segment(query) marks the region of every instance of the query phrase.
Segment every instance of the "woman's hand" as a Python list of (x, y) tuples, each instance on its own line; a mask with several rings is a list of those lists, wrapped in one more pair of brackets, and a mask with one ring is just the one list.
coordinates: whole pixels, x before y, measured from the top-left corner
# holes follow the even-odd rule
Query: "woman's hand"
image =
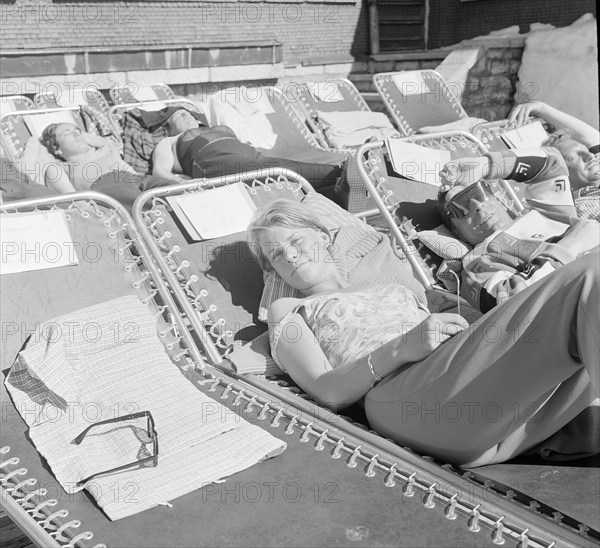
[(392, 356), (393, 359), (400, 357), (404, 363), (419, 361), (425, 358), (431, 354), (443, 343), (469, 326), (468, 322), (458, 314), (450, 313), (439, 313), (435, 314), (431, 314), (418, 325), (397, 339), (397, 344), (395, 348), (392, 352), (397, 354)]
[(526, 124), (529, 117), (535, 115), (542, 117), (542, 112), (544, 107), (544, 103), (540, 101), (533, 101), (516, 105), (510, 113), (508, 119), (510, 123), (516, 123), (517, 126), (521, 126)]
[(82, 135), (86, 142), (90, 147), (98, 149), (103, 148), (109, 146), (109, 141), (106, 139), (96, 134), (89, 133), (85, 131)]

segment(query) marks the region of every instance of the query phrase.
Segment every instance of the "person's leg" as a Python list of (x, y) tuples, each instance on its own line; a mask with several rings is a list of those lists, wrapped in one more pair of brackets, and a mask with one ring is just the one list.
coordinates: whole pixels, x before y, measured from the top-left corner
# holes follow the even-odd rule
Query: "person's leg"
[(192, 177), (197, 178), (208, 178), (277, 167), (287, 168), (306, 178), (317, 191), (333, 187), (343, 171), (343, 165), (337, 164), (319, 164), (300, 162), (289, 159), (267, 156), (259, 152), (252, 146), (233, 140), (225, 140), (211, 143), (202, 149), (194, 160)]
[(130, 214), (132, 213), (133, 204), (137, 197), (143, 192), (138, 188), (138, 184), (129, 184), (121, 182), (114, 183), (110, 178), (105, 178), (103, 177), (91, 185), (90, 190), (105, 194), (117, 200), (127, 209)]
[(294, 160), (277, 157), (273, 157), (258, 153), (257, 161), (263, 166), (268, 167), (283, 167), (291, 170), (305, 178), (317, 191), (333, 186), (342, 174), (343, 168), (343, 164), (326, 164), (299, 162)]
[(388, 377), (366, 395), (365, 408), (369, 422), (374, 429), (398, 442), (430, 455), (462, 465), (478, 465), (506, 460), (548, 438), (589, 405), (598, 395), (600, 340), (598, 310), (599, 256), (595, 251), (549, 275), (490, 312), (464, 332), (445, 343), (425, 360), (408, 366)]

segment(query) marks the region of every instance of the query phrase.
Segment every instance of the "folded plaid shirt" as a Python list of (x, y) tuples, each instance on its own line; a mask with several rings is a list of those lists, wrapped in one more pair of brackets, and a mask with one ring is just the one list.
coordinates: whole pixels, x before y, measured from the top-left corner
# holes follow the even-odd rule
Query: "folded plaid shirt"
[(139, 109), (132, 109), (134, 110), (124, 112), (121, 122), (123, 129), (123, 157), (126, 162), (133, 167), (137, 174), (145, 175), (150, 172), (151, 166), (151, 159), (154, 148), (162, 139), (168, 136), (165, 128), (161, 126), (158, 127), (151, 132), (144, 128), (137, 119), (139, 116)]

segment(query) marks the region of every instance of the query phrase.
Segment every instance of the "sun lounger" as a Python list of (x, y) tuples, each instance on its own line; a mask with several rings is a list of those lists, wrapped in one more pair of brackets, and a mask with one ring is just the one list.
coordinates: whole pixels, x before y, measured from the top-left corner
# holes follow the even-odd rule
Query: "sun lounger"
[[(518, 129), (523, 126), (519, 126), (515, 123), (511, 123), (506, 119), (489, 122), (485, 122), (475, 125), (471, 130), (474, 136), (478, 138), (485, 146), (487, 150), (492, 152), (499, 151), (504, 151), (512, 148), (503, 140), (502, 135), (509, 131)], [(525, 126), (531, 124), (538, 120), (532, 117), (528, 119)]]
[[(296, 102), (303, 111), (307, 123), (313, 132), (326, 146), (334, 148), (338, 147), (337, 142), (341, 137), (334, 133), (336, 129), (335, 125), (329, 124), (328, 116), (334, 121), (338, 118), (343, 119), (354, 116), (363, 118), (365, 124), (373, 123), (372, 117), (378, 117), (380, 113), (366, 114), (372, 112), (368, 105), (352, 82), (342, 78), (307, 82), (285, 84), (281, 86), (282, 92), (290, 102)], [(400, 135), (397, 131), (393, 131), (390, 123), (390, 135)], [(363, 130), (360, 134), (366, 137), (363, 142), (367, 140), (367, 131)], [(378, 134), (372, 129), (371, 136)]]
[(75, 124), (84, 131), (97, 132), (95, 127), (86, 128), (82, 114), (79, 107), (68, 107), (66, 108), (42, 109), (10, 112), (2, 115), (0, 119), (1, 137), (2, 146), (9, 159), (16, 163), (21, 160), (27, 140), (32, 136), (39, 137), (43, 129), (49, 124), (66, 122)]
[(453, 89), (440, 74), (432, 70), (409, 71), (382, 73), (373, 75), (373, 82), (397, 128), (405, 135), (410, 135), (417, 132), (423, 128), (428, 128), (433, 132), (437, 126), (447, 126), (436, 130), (461, 130), (468, 131), (474, 125), (483, 121), (479, 119), (470, 119)]
[(168, 85), (160, 83), (149, 85), (139, 85), (132, 82), (121, 85), (116, 85), (110, 88), (109, 93), (114, 104), (170, 100), (177, 98), (174, 92)]
[[(589, 501), (577, 507), (577, 519), (564, 517), (570, 507), (551, 488), (541, 487), (539, 492), (542, 502), (527, 495), (522, 482), (509, 481), (511, 465), (486, 467), (486, 476), (433, 462), (383, 440), (377, 435), (362, 428), (350, 419), (336, 415), (312, 402), (286, 375), (273, 375), (273, 370), (268, 368), (266, 376), (261, 376), (258, 362), (253, 374), (241, 374), (255, 366), (240, 360), (238, 343), (249, 340), (266, 328), (257, 319), (262, 275), (249, 253), (243, 234), (234, 234), (214, 240), (192, 243), (173, 214), (169, 199), (191, 196), (243, 180), (250, 186), (249, 194), (257, 204), (284, 196), (300, 200), (310, 187), (299, 177), (283, 170), (272, 170), (267, 179), (264, 172), (249, 173), (243, 177), (235, 176), (150, 191), (139, 198), (134, 209), (134, 217), (177, 302), (181, 313), (188, 323), (198, 345), (206, 359), (220, 369), (230, 372), (236, 355), (236, 370), (248, 383), (304, 410), (309, 421), (316, 417), (324, 417), (342, 428), (352, 430), (362, 440), (360, 453), (372, 444), (386, 443), (386, 450), (394, 454), (397, 469), (401, 469), (406, 458), (415, 463), (423, 462), (444, 474), (450, 471), (455, 475), (455, 481), (467, 481), (474, 493), (483, 486), (495, 494), (491, 498), (502, 507), (501, 513), (506, 514), (508, 506), (515, 503), (519, 517), (528, 521), (560, 510), (562, 523), (559, 527), (571, 533), (573, 528), (594, 527), (594, 513), (598, 498), (598, 489), (588, 486)], [(520, 472), (520, 480), (536, 481), (540, 473), (540, 466)], [(577, 488), (585, 488), (581, 476), (569, 474), (571, 480), (577, 477)], [(559, 523), (551, 519), (546, 521), (547, 526), (556, 527)], [(258, 343), (248, 345), (259, 354)], [(443, 544), (456, 544), (454, 540), (447, 539)], [(240, 354), (250, 361), (251, 353)], [(598, 533), (586, 530), (593, 538)], [(436, 543), (428, 538), (429, 545)], [(498, 483), (489, 478), (498, 478)]]
[[(492, 545), (508, 541), (542, 546), (590, 543), (595, 539), (527, 507), (531, 500), (514, 491), (502, 494), (503, 485), (477, 483), (465, 473), (433, 463), (290, 395), (289, 391), (279, 390), (280, 398), (248, 381), (207, 364), (191, 338), (200, 332), (190, 333), (149, 254), (149, 250), (130, 217), (116, 202), (96, 193), (81, 193), (55, 199), (16, 202), (2, 207), (2, 216), (19, 216), (35, 210), (64, 210), (79, 262), (74, 266), (3, 275), (2, 317), (6, 335), (3, 339), (2, 368), (4, 373), (25, 341), (43, 321), (121, 296), (137, 296), (158, 319), (157, 331), (171, 361), (200, 393), (210, 396), (215, 403), (202, 414), (184, 417), (192, 428), (200, 428), (220, 403), (229, 416), (242, 418), (288, 443), (284, 453), (241, 471), (223, 483), (214, 483), (134, 515), (112, 522), (86, 493), (67, 494), (57, 483), (45, 460), (37, 453), (27, 433), (27, 427), (11, 403), (3, 383), (2, 389), (1, 504), (6, 513), (38, 546), (218, 546), (297, 545), (326, 546), (359, 542), (364, 546), (411, 544), (425, 537), (431, 545)], [(131, 505), (139, 503), (139, 492), (123, 472), (106, 493), (95, 493)], [(160, 217), (150, 212), (156, 228)], [(158, 430), (159, 441), (170, 433)]]
[[(455, 291), (456, 283), (454, 276), (449, 270), (455, 271), (460, 269), (459, 257), (441, 256), (448, 261), (441, 270), (437, 271), (441, 264), (441, 258), (434, 259), (431, 249), (423, 246), (418, 238), (420, 231), (440, 231), (439, 226), (442, 222), (436, 207), (438, 186), (404, 177), (393, 170), (385, 141), (364, 144), (357, 152), (357, 160), (358, 168), (373, 204), (380, 212), (396, 241), (411, 262), (417, 277), (425, 287), (437, 293), (442, 289), (435, 279), (443, 274), (448, 280), (446, 286)], [(484, 154), (487, 150), (480, 141), (467, 132), (445, 132), (436, 134), (414, 135), (400, 139), (401, 142), (411, 143), (436, 150), (449, 151), (451, 160)], [(523, 209), (515, 190), (509, 184), (502, 184), (501, 192), (506, 193), (515, 203), (515, 208), (518, 212)], [(445, 238), (446, 248), (457, 252), (466, 247), (449, 245), (454, 239), (441, 228), (440, 238)], [(465, 302), (454, 295), (446, 294), (445, 298), (456, 300), (467, 306)], [(437, 239), (435, 234), (429, 234), (433, 239)]]
[(119, 135), (119, 127), (110, 126), (111, 122), (108, 117), (110, 106), (103, 94), (96, 88), (91, 87), (80, 89), (66, 89), (54, 91), (41, 92), (35, 95), (34, 100), (37, 105), (41, 108), (82, 107), (88, 107), (101, 124), (105, 127), (105, 134), (111, 129), (110, 134)]

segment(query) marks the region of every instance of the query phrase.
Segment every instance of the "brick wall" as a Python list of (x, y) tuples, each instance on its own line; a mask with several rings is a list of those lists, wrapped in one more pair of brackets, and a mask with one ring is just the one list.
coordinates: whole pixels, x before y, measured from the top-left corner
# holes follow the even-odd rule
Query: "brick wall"
[(520, 32), (528, 32), (530, 24), (535, 22), (548, 23), (558, 26), (565, 26), (570, 24), (582, 15), (589, 12), (596, 15), (595, 0), (480, 0), (472, 2), (462, 2), (458, 0), (430, 0), (429, 33), (428, 48), (435, 48), (450, 45), (472, 37), (487, 34), (491, 31), (519, 24)]
[(293, 62), (312, 57), (329, 56), (356, 55), (368, 53), (368, 27), (367, 12), (361, 0), (356, 3), (278, 2), (243, 2), (227, 1), (220, 3), (189, 1), (148, 1), (132, 2), (104, 1), (80, 2), (60, 0), (17, 0), (14, 4), (0, 3), (0, 23), (2, 27), (2, 49), (131, 45), (151, 45), (175, 43), (217, 43), (227, 41), (278, 40), (284, 44), (284, 62)]

